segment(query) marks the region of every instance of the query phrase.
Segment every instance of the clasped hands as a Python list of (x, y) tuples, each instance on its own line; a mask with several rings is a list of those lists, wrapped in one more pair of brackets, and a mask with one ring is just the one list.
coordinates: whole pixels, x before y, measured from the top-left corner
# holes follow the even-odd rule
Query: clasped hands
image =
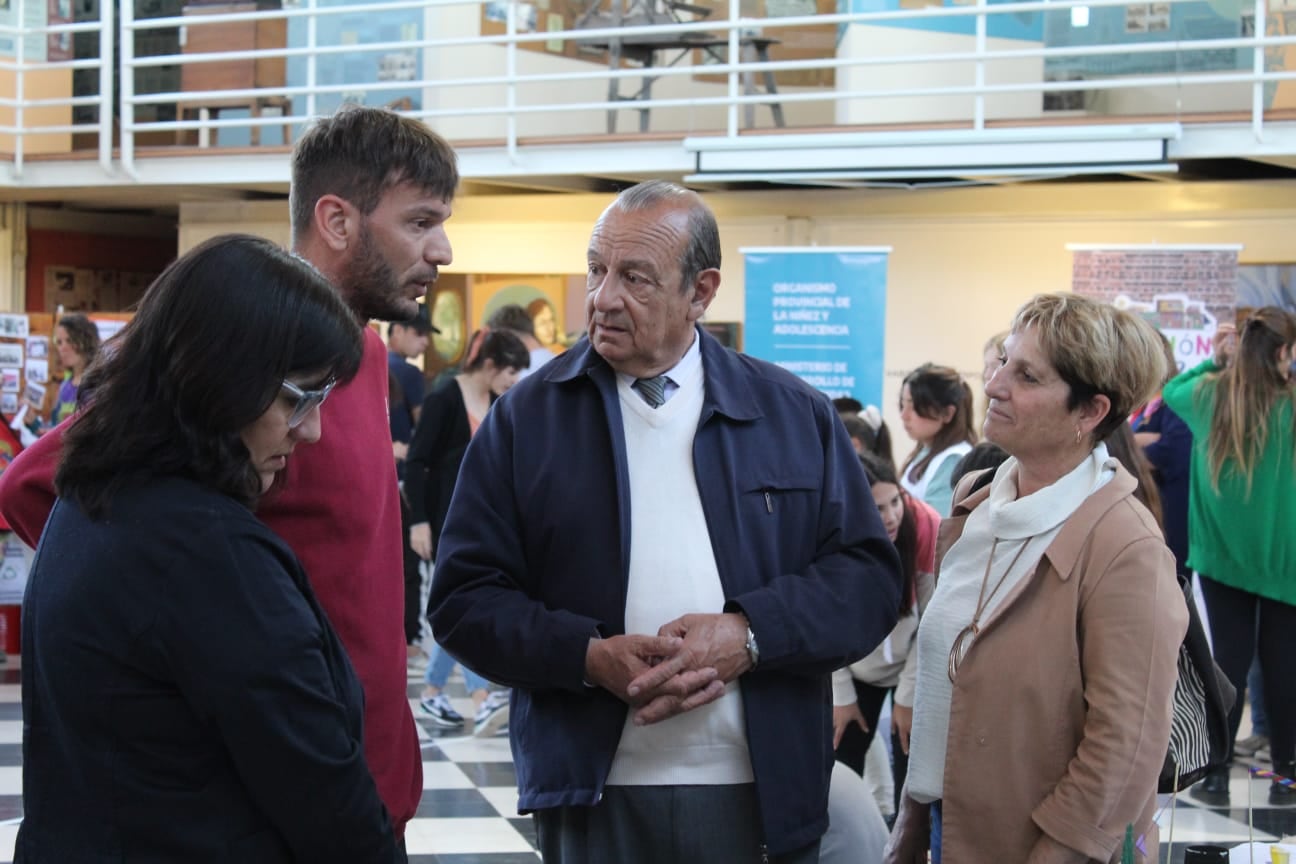
[(656, 636), (630, 634), (590, 640), (586, 658), (586, 680), (611, 692), (634, 709), (634, 722), (638, 725), (652, 724), (705, 705), (722, 697), (726, 685), (752, 666), (746, 650), (747, 621), (743, 615), (732, 613), (688, 614), (663, 625)]

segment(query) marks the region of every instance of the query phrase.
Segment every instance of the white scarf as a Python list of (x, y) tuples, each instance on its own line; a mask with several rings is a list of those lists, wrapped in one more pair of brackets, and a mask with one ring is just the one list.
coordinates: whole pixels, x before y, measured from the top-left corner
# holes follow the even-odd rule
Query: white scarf
[[(1117, 461), (1109, 455), (1104, 444), (1100, 444), (1077, 467), (1051, 485), (1018, 499), (1019, 463), (1012, 457), (997, 470), (987, 501), (968, 516), (960, 539), (950, 548), (941, 563), (941, 578), (921, 621), (918, 636), (918, 665), (909, 771), (909, 792), (920, 803), (942, 798), (952, 685), (949, 679), (949, 656), (958, 635), (973, 619), (984, 581), (987, 591), (999, 584), (986, 601), (978, 623), (982, 630), (994, 618), (999, 607), (1021, 581), (1034, 572), (1043, 555), (1068, 518), (1094, 493), (1114, 477)], [(993, 559), (987, 576), (986, 563), (993, 551)]]

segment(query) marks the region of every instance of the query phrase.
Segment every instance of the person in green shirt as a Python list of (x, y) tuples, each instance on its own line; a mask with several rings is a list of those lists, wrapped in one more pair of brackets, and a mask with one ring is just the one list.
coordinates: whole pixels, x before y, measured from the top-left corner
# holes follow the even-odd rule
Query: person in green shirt
[[(1222, 325), (1216, 337), (1216, 356), (1170, 380), (1163, 392), (1164, 402), (1188, 424), (1193, 436), (1189, 513), (1189, 566), (1199, 574), (1206, 603), (1215, 658), (1239, 693), (1230, 713), (1230, 742), (1236, 736), (1243, 706), (1247, 672), (1253, 657), (1258, 655), (1268, 716), (1275, 774), (1296, 777), (1296, 677), (1288, 666), (1296, 655), (1296, 456), (1291, 369), (1296, 343), (1296, 317), (1277, 307), (1264, 307), (1247, 318), (1240, 330)], [(1228, 803), (1228, 767), (1209, 775), (1193, 793), (1210, 803)], [(1269, 795), (1272, 803), (1296, 803), (1296, 793), (1274, 781)]]

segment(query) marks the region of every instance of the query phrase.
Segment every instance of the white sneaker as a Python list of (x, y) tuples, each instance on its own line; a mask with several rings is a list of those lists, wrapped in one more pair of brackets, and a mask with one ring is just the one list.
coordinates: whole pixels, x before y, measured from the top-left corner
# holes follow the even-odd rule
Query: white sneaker
[(473, 734), (476, 737), (489, 737), (495, 735), (509, 720), (509, 703), (510, 691), (506, 690), (491, 691), (475, 715), (475, 726)]
[(432, 697), (421, 697), (419, 704), (422, 711), (429, 716), (435, 725), (445, 728), (459, 728), (464, 724), (464, 718), (453, 707), (446, 695), (442, 693)]

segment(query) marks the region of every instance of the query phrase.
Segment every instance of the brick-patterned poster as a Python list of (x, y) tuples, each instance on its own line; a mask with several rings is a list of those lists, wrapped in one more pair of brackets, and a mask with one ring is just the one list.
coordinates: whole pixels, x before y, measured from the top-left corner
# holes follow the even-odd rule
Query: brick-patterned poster
[(1213, 354), (1214, 335), (1219, 322), (1233, 322), (1238, 279), (1238, 245), (1199, 247), (1169, 246), (1101, 246), (1075, 245), (1068, 247), (1073, 253), (1072, 291), (1139, 313), (1172, 340), (1180, 371), (1190, 367)]

